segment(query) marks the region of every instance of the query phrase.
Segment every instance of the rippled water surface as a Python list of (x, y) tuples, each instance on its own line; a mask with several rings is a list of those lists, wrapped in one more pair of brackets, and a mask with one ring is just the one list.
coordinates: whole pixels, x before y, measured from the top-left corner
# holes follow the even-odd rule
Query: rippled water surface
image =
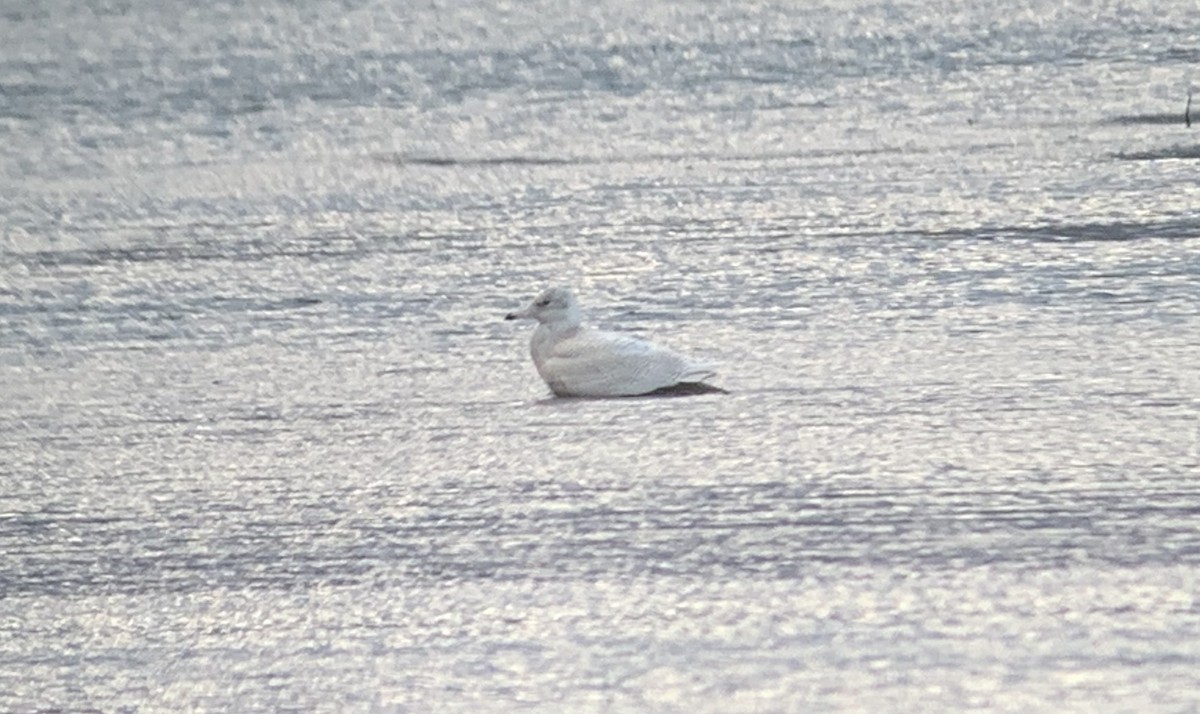
[[(1200, 54), (1200, 16), (1184, 3), (856, 3), (482, 3), (270, 2), (189, 7), (97, 2), (2, 6), (0, 51), (0, 709), (15, 711), (1193, 711), (1200, 703), (1200, 200), (1197, 128), (1184, 125), (1185, 101)], [(574, 285), (593, 323), (641, 335), (721, 365), (726, 394), (672, 399), (554, 400), (527, 358), (528, 329), (500, 318), (552, 283)]]

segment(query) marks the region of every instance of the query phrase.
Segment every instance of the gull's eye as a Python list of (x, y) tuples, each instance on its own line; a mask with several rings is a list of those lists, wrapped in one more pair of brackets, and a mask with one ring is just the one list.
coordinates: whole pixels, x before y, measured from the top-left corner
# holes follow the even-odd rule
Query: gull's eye
[(546, 307), (550, 304), (550, 300), (547, 298), (536, 300), (535, 305), (537, 307)]

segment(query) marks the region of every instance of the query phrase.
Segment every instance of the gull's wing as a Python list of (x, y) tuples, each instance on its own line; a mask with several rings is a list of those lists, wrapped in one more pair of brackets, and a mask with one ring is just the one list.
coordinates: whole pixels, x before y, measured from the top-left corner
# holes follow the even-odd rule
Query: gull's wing
[(681, 383), (699, 382), (716, 374), (711, 367), (693, 362), (673, 352), (637, 338), (582, 327), (555, 343), (538, 369), (556, 394), (563, 396), (630, 396), (644, 394)]

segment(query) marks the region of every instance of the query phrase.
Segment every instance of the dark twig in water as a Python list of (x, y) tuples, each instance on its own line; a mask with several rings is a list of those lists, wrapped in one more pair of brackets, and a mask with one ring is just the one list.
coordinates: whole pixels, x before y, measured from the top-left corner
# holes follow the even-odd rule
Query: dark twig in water
[(1190, 113), (1190, 109), (1192, 97), (1192, 92), (1190, 87), (1189, 87), (1185, 109), (1184, 120), (1185, 118), (1185, 124), (1189, 129), (1191, 125)]

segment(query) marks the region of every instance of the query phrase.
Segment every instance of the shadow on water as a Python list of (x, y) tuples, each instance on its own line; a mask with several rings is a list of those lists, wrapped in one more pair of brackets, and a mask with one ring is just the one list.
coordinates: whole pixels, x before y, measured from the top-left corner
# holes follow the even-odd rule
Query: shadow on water
[(1113, 116), (1103, 122), (1107, 124), (1136, 126), (1134, 125), (1188, 125), (1191, 116), (1182, 112), (1174, 112), (1172, 113), (1157, 113)]
[(674, 398), (720, 394), (725, 395), (732, 394), (729, 390), (713, 385), (705, 383), (683, 383), (652, 391), (646, 394), (608, 397), (570, 397), (548, 396), (537, 401), (538, 405), (548, 406), (558, 404), (592, 402), (612, 402)]
[(562, 166), (655, 164), (686, 162), (727, 162), (825, 159), (844, 156), (855, 157), (890, 154), (913, 153), (913, 148), (871, 147), (844, 149), (818, 149), (803, 151), (736, 153), (697, 151), (624, 155), (591, 155), (547, 156), (525, 155), (473, 156), (424, 155), (395, 153), (378, 154), (375, 159), (385, 164), (434, 168)]
[(1200, 145), (1180, 146), (1165, 147), (1165, 148), (1133, 152), (1119, 152), (1111, 155), (1111, 158), (1128, 161), (1191, 160), (1200, 160)]
[(684, 383), (658, 389), (644, 395), (640, 395), (634, 398), (651, 398), (692, 396), (710, 394), (731, 394), (728, 390), (702, 382)]
[(1132, 241), (1153, 238), (1162, 238), (1182, 240), (1200, 238), (1200, 218), (1165, 220), (1065, 223), (1029, 226), (987, 226), (965, 230), (930, 231), (920, 235), (937, 240), (1020, 240), (1040, 242), (1091, 242)]
[[(1183, 112), (1151, 113), (1113, 116), (1104, 121), (1105, 124), (1125, 126), (1171, 126), (1182, 125), (1190, 129), (1192, 122), (1192, 95), (1189, 91)], [(1193, 160), (1200, 159), (1200, 145), (1183, 146), (1178, 145), (1170, 147), (1146, 151), (1130, 152), (1118, 152), (1109, 156), (1114, 159), (1135, 161), (1180, 160)]]

